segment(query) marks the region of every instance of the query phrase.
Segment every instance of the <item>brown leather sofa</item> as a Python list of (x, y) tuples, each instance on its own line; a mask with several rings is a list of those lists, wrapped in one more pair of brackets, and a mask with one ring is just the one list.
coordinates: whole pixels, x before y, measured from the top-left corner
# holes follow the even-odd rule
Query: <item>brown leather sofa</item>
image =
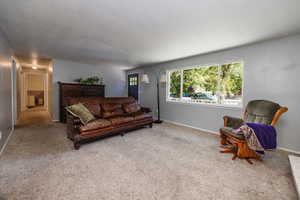
[(97, 97), (81, 98), (75, 97), (77, 98), (69, 98), (68, 105), (72, 105), (74, 104), (81, 103), (85, 105), (97, 119), (85, 125), (82, 124), (79, 118), (75, 117), (69, 113), (67, 115), (67, 134), (68, 138), (72, 140), (74, 144), (74, 149), (79, 149), (81, 144), (84, 142), (113, 135), (121, 134), (123, 136), (124, 132), (146, 126), (152, 127), (153, 120), (150, 108), (144, 108), (139, 105), (134, 98), (130, 97), (117, 97), (107, 98)]

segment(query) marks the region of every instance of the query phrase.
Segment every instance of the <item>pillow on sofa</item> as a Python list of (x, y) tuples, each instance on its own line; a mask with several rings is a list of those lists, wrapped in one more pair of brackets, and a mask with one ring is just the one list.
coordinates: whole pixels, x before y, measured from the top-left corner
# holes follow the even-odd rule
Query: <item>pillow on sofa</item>
[(66, 110), (74, 116), (79, 118), (84, 125), (85, 125), (89, 122), (93, 120), (95, 120), (95, 118), (92, 114), (83, 104), (79, 103), (80, 104), (76, 104), (66, 107)]
[(95, 116), (99, 118), (101, 118), (101, 106), (99, 104), (89, 103), (83, 103), (84, 106)]
[(123, 104), (123, 108), (126, 113), (131, 113), (129, 114), (134, 113), (135, 113), (141, 110), (141, 106), (136, 102), (132, 102), (134, 103)]

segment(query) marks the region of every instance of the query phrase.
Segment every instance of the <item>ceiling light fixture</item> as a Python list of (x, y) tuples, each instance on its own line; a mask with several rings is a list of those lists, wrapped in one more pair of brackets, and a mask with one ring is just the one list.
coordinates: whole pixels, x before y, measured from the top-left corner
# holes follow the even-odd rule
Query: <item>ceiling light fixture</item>
[(33, 59), (32, 64), (35, 65), (37, 64), (37, 60), (35, 59)]
[(36, 70), (38, 68), (36, 66), (32, 66), (32, 69)]

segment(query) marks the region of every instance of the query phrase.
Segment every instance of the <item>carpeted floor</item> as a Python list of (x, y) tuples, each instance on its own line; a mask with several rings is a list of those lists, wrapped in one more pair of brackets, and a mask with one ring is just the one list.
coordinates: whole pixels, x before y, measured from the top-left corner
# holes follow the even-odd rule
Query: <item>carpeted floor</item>
[(73, 150), (72, 144), (65, 136), (65, 125), (57, 123), (34, 125), (17, 129), (13, 134), (7, 147), (0, 159), (0, 198), (28, 200), (172, 200), (216, 199), (229, 200), (239, 199), (243, 200), (252, 199), (272, 200), (277, 199), (297, 199), (289, 165), (287, 155), (282, 152), (268, 153), (263, 162), (255, 161), (254, 165), (250, 165), (245, 161), (241, 160), (231, 161), (231, 155), (218, 153), (219, 140), (217, 136), (169, 124), (156, 125), (152, 129), (146, 128), (130, 132), (123, 137), (119, 136), (112, 137), (88, 144), (82, 146), (80, 150)]

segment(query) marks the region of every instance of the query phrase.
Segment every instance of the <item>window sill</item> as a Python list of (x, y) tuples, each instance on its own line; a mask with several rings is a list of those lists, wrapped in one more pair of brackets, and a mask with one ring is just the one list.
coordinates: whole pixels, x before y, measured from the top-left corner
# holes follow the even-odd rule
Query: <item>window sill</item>
[(208, 107), (217, 108), (221, 108), (235, 110), (242, 110), (243, 108), (243, 106), (239, 105), (233, 105), (217, 104), (212, 104), (204, 103), (190, 102), (174, 101), (170, 100), (166, 100), (166, 103), (180, 104), (189, 105), (194, 105)]

